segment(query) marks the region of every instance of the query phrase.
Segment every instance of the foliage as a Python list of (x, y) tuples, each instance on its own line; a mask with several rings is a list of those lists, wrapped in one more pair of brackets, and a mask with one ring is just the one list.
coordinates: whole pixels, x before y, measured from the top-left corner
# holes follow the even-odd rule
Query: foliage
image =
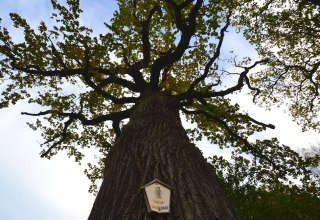
[[(243, 26), (244, 34), (249, 41), (257, 46), (257, 50), (261, 57), (269, 59), (269, 66), (257, 75), (252, 76), (252, 81), (253, 85), (261, 89), (264, 93), (259, 100), (261, 104), (266, 104), (275, 103), (288, 105), (288, 109), (295, 120), (306, 130), (311, 128), (319, 131), (319, 93), (320, 45), (319, 41), (320, 21), (320, 1), (276, 0), (264, 0), (262, 1), (243, 1), (243, 5), (240, 9), (237, 16), (237, 24)], [(287, 99), (282, 99), (284, 94)]]
[[(0, 109), (24, 99), (39, 106), (41, 112), (21, 114), (39, 117), (30, 127), (35, 130), (41, 130), (44, 140), (41, 156), (49, 158), (63, 149), (79, 163), (85, 155), (83, 148), (97, 148), (101, 156), (98, 165), (90, 164), (86, 173), (93, 182), (102, 177), (103, 161), (130, 116), (134, 105), (150, 93), (161, 92), (172, 95), (177, 101), (181, 112), (189, 122), (196, 124), (198, 129), (188, 131), (191, 140), (207, 139), (223, 148), (232, 148), (234, 164), (217, 157), (212, 158), (213, 163), (231, 192), (236, 189), (231, 196), (238, 202), (241, 198), (240, 193), (260, 201), (253, 211), (250, 203), (245, 203), (239, 208), (240, 212), (251, 210), (256, 214), (266, 205), (263, 201), (270, 203), (276, 199), (279, 203), (272, 205), (275, 215), (277, 210), (284, 215), (277, 205), (284, 206), (286, 201), (279, 201), (282, 196), (291, 201), (302, 197), (311, 202), (319, 199), (319, 186), (307, 168), (318, 159), (303, 159), (287, 146), (283, 146), (275, 139), (254, 141), (253, 135), (276, 126), (258, 121), (243, 111), (240, 105), (232, 101), (228, 95), (240, 93), (244, 89), (249, 89), (255, 101), (268, 107), (282, 103), (286, 104), (294, 119), (306, 129), (319, 129), (319, 85), (320, 47), (318, 38), (320, 19), (318, 6), (310, 1), (282, 0), (254, 1), (181, 0), (117, 1), (119, 8), (109, 23), (105, 23), (107, 31), (96, 36), (91, 29), (80, 24), (81, 11), (79, 0), (67, 0), (65, 4), (51, 0), (54, 11), (51, 18), (55, 24), (49, 26), (42, 21), (36, 30), (20, 15), (11, 12), (10, 16), (15, 27), (23, 31), (24, 40), (15, 42), (5, 27), (0, 26), (0, 80), (4, 82), (0, 102)], [(237, 30), (245, 36), (251, 44), (255, 45), (259, 58), (246, 57), (241, 59), (223, 50), (225, 37), (231, 30)]]
[[(287, 148), (287, 146), (282, 145), (277, 147), (278, 155), (285, 153), (288, 160), (283, 164), (289, 171), (290, 175), (281, 173), (276, 170), (268, 170), (268, 167), (255, 158), (252, 160), (247, 156), (237, 153), (233, 153), (230, 160), (226, 160), (221, 157), (213, 156), (210, 160), (215, 169), (222, 180), (229, 195), (233, 201), (242, 220), (243, 219), (319, 219), (320, 197), (320, 173), (313, 168), (319, 168), (320, 159), (318, 155), (310, 156), (306, 161), (297, 153)], [(300, 166), (297, 164), (303, 164), (307, 167), (300, 167), (300, 169), (295, 169)], [(272, 141), (277, 144), (277, 139)], [(279, 161), (281, 165), (284, 161)], [(256, 144), (260, 144), (258, 140)]]

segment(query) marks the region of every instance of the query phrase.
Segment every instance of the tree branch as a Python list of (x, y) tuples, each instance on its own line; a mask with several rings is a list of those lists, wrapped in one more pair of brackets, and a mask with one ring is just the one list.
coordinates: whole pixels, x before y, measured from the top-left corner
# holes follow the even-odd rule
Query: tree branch
[(205, 111), (201, 110), (196, 110), (194, 111), (188, 110), (182, 107), (183, 108), (180, 108), (185, 114), (202, 115), (206, 116), (207, 118), (212, 120), (218, 124), (228, 132), (230, 136), (241, 141), (247, 149), (251, 151), (252, 153), (257, 155), (261, 158), (264, 159), (274, 166), (276, 169), (280, 170), (280, 169), (277, 164), (274, 163), (271, 158), (269, 158), (264, 155), (258, 150), (252, 146), (248, 140), (242, 137), (236, 133), (231, 130), (231, 129), (225, 121)]
[(120, 124), (120, 120), (114, 120), (112, 124), (112, 126), (117, 138), (119, 137), (121, 133)]
[[(74, 120), (70, 118), (69, 120), (64, 123), (64, 127), (62, 133), (61, 132), (61, 137), (58, 141), (53, 143), (45, 152), (40, 155), (42, 158), (47, 156), (52, 150), (62, 143), (67, 139), (67, 132), (68, 128), (71, 124), (73, 121)], [(55, 139), (56, 138), (52, 139), (42, 144), (42, 145), (45, 144), (52, 142), (55, 140)]]
[[(124, 54), (124, 58), (128, 67), (128, 75), (130, 75), (134, 80), (137, 86), (134, 88), (140, 92), (142, 91), (146, 88), (147, 84), (147, 83), (143, 77), (143, 74), (139, 71), (142, 69), (147, 67), (150, 61), (150, 52), (151, 48), (149, 38), (150, 25), (151, 21), (152, 18), (158, 10), (161, 15), (161, 9), (159, 5), (155, 5), (150, 12), (146, 20), (142, 22), (142, 29), (141, 36), (143, 52), (143, 59), (131, 65), (127, 59)], [(136, 7), (136, 1), (132, 2), (133, 6)], [(134, 12), (133, 12), (135, 17), (137, 17)]]
[[(32, 65), (27, 66), (26, 68), (15, 65), (14, 68), (23, 72), (35, 75), (47, 76), (50, 77), (55, 76), (66, 77), (78, 75), (82, 75), (84, 79), (88, 86), (89, 86), (93, 89), (99, 94), (104, 97), (111, 100), (114, 104), (135, 103), (138, 99), (134, 97), (128, 97), (118, 98), (105, 91), (97, 85), (91, 80), (89, 75), (87, 72), (88, 70), (81, 68), (66, 70), (54, 70), (42, 71), (38, 66)], [(100, 68), (91, 68), (105, 75), (112, 75), (105, 79), (100, 81), (101, 85), (104, 86), (113, 83), (125, 87), (134, 92), (141, 92), (142, 88), (135, 84), (125, 79), (120, 78), (116, 76), (112, 73), (107, 70)]]
[(188, 49), (191, 37), (195, 34), (196, 28), (196, 17), (198, 13), (203, 2), (203, 0), (198, 0), (194, 6), (191, 10), (187, 18), (187, 22), (183, 22), (181, 12), (182, 8), (180, 8), (171, 0), (167, 0), (167, 3), (173, 8), (175, 16), (175, 20), (177, 27), (181, 32), (181, 37), (179, 42), (176, 48), (172, 52), (165, 55), (157, 59), (153, 64), (151, 68), (150, 86), (153, 88), (157, 88), (159, 83), (160, 77), (160, 73), (163, 68), (167, 66), (171, 66), (175, 62), (181, 58), (186, 50)]
[(126, 97), (118, 98), (105, 91), (100, 87), (97, 85), (91, 80), (89, 75), (87, 71), (85, 71), (82, 75), (86, 84), (90, 87), (96, 92), (100, 95), (106, 98), (107, 99), (111, 100), (114, 104), (121, 104), (132, 103), (136, 103), (136, 100), (137, 102), (139, 98), (135, 97)]
[[(134, 81), (137, 85), (138, 86), (142, 89), (143, 89), (146, 87), (147, 83), (143, 77), (143, 74), (138, 70), (144, 67), (141, 67), (138, 61), (136, 64), (131, 65), (125, 53), (125, 49), (123, 44), (118, 43), (117, 45), (121, 47), (123, 52), (123, 56), (124, 62), (128, 68), (127, 73), (128, 75), (132, 77)], [(141, 62), (143, 62), (142, 60)]]
[(315, 89), (315, 95), (318, 96), (319, 96), (319, 85), (314, 81), (313, 77), (314, 75), (318, 70), (320, 66), (320, 61), (316, 63), (314, 63), (312, 69), (310, 69), (310, 70), (305, 67), (304, 67), (297, 65), (288, 65), (283, 62), (279, 61), (282, 65), (284, 65), (287, 70), (285, 71), (287, 72), (291, 69), (295, 69), (301, 71), (302, 74), (305, 78), (306, 80), (307, 78), (314, 87)]
[(11, 63), (13, 69), (25, 72), (26, 73), (35, 75), (48, 76), (48, 77), (55, 76), (65, 77), (77, 75), (81, 74), (84, 70), (83, 68), (72, 69), (68, 70), (67, 69), (61, 70), (48, 70), (44, 71), (40, 69), (41, 68), (36, 65), (29, 65), (25, 67), (17, 66), (19, 65), (14, 62)]
[(187, 92), (189, 91), (177, 95), (177, 98), (182, 101), (183, 100), (190, 100), (184, 103), (189, 104), (191, 104), (190, 99), (197, 98), (197, 99), (204, 98), (211, 98), (215, 97), (224, 96), (232, 93), (241, 89), (245, 85), (244, 82), (246, 82), (247, 83), (249, 88), (253, 90), (260, 91), (259, 89), (253, 88), (248, 80), (247, 75), (251, 69), (255, 67), (259, 64), (265, 63), (269, 61), (266, 59), (262, 59), (264, 60), (256, 61), (255, 63), (248, 67), (241, 67), (244, 68), (244, 71), (240, 73), (238, 80), (238, 83), (234, 86), (228, 88), (224, 90), (216, 91), (211, 91), (207, 90), (206, 92), (201, 92), (197, 91)]
[(195, 87), (208, 76), (210, 69), (213, 64), (220, 55), (221, 48), (223, 43), (224, 37), (228, 27), (229, 27), (230, 23), (231, 11), (227, 17), (226, 25), (225, 23), (224, 27), (220, 30), (220, 35), (218, 44), (216, 48), (215, 52), (206, 65), (203, 73), (201, 76), (194, 80), (187, 91), (187, 93), (191, 94)]
[(56, 57), (59, 61), (63, 67), (64, 69), (68, 69), (66, 65), (63, 60), (63, 59), (60, 55), (54, 44), (50, 38), (50, 37), (49, 35), (48, 40), (49, 40), (51, 44), (52, 52)]
[(266, 128), (275, 129), (275, 126), (272, 124), (266, 124), (262, 122), (258, 121), (254, 119), (248, 115), (244, 115), (244, 117), (248, 119), (250, 121), (256, 124)]
[(99, 81), (99, 86), (102, 87), (103, 87), (109, 84), (116, 84), (124, 87), (134, 92), (141, 92), (143, 91), (141, 87), (135, 83), (125, 79), (118, 77), (113, 73), (105, 69), (101, 68), (92, 68), (93, 70), (98, 72), (106, 76), (108, 76), (108, 78), (103, 79)]
[(117, 112), (112, 112), (112, 113), (100, 116), (93, 119), (87, 119), (83, 114), (79, 113), (74, 113), (60, 112), (53, 110), (49, 110), (37, 113), (32, 113), (24, 112), (20, 113), (23, 115), (34, 116), (41, 116), (51, 114), (56, 114), (60, 116), (67, 117), (74, 120), (78, 120), (85, 126), (89, 126), (96, 125), (103, 122), (110, 120), (111, 121), (119, 121), (130, 117), (131, 109), (128, 109), (123, 111)]
[(151, 10), (146, 20), (142, 22), (142, 35), (141, 39), (143, 44), (143, 59), (132, 65), (132, 68), (135, 69), (139, 70), (147, 67), (150, 61), (150, 52), (151, 48), (149, 38), (149, 32), (151, 20), (154, 15), (157, 11), (161, 14), (162, 14), (160, 5), (155, 5)]
[(177, 6), (182, 9), (186, 7), (194, 1), (195, 0), (187, 0), (183, 2), (179, 5)]
[(54, 141), (59, 137), (57, 137), (49, 140), (42, 144), (47, 144), (51, 142), (54, 142), (41, 156), (42, 157), (43, 157), (47, 156), (50, 152), (64, 141), (67, 139), (67, 132), (68, 128), (75, 120), (79, 120), (84, 126), (92, 126), (109, 120), (113, 122), (113, 127), (117, 136), (119, 136), (121, 131), (119, 125), (120, 121), (124, 119), (129, 118), (131, 113), (131, 109), (126, 109), (126, 110), (118, 112), (113, 112), (109, 114), (100, 116), (93, 119), (87, 119), (83, 114), (79, 113), (70, 113), (60, 112), (53, 110), (49, 110), (37, 113), (30, 113), (24, 112), (20, 113), (23, 115), (34, 116), (41, 116), (51, 114), (56, 114), (63, 117), (68, 117), (69, 119), (64, 123), (64, 127), (60, 135), (60, 139), (59, 140), (55, 142)]

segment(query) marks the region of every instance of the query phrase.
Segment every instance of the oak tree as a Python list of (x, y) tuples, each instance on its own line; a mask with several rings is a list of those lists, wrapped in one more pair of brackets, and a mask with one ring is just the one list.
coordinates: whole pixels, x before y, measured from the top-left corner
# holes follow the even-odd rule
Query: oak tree
[[(69, 156), (80, 162), (85, 155), (84, 148), (97, 148), (101, 155), (98, 165), (89, 164), (88, 176), (91, 180), (104, 179), (88, 219), (239, 219), (224, 189), (228, 185), (240, 187), (244, 183), (269, 184), (265, 191), (269, 192), (280, 186), (291, 186), (293, 180), (302, 181), (302, 187), (314, 190), (313, 198), (319, 198), (319, 188), (308, 169), (317, 159), (305, 160), (287, 146), (281, 145), (276, 139), (264, 140), (255, 140), (251, 138), (254, 134), (276, 126), (251, 117), (241, 109), (239, 104), (229, 97), (247, 89), (254, 101), (269, 107), (275, 103), (288, 103), (291, 114), (307, 129), (320, 129), (317, 114), (319, 106), (319, 40), (319, 9), (315, 1), (294, 1), (276, 0), (272, 1), (162, 0), (134, 1), (118, 0), (118, 7), (109, 23), (105, 23), (106, 31), (98, 35), (80, 23), (81, 10), (79, 0), (67, 0), (65, 4), (51, 0), (54, 11), (52, 15), (53, 26), (43, 22), (35, 29), (18, 14), (10, 13), (15, 28), (23, 29), (24, 41), (15, 42), (6, 28), (1, 26), (0, 33), (0, 77), (3, 86), (0, 107), (4, 108), (23, 100), (39, 106), (40, 112), (22, 112), (23, 115), (36, 116), (37, 120), (29, 126), (35, 130), (41, 130), (44, 141), (41, 156), (49, 158), (61, 151), (67, 151)], [(173, 187), (171, 213), (163, 215), (148, 214), (140, 187), (154, 179), (159, 179)], [(256, 47), (259, 57), (255, 61), (249, 57), (241, 59), (223, 50), (226, 34), (235, 30), (241, 32)], [(231, 148), (235, 166), (221, 158), (213, 157), (208, 164), (193, 142), (205, 138), (222, 148)], [(187, 121), (196, 125), (196, 129), (183, 129), (180, 119), (182, 115)], [(250, 168), (241, 177), (238, 169)], [(220, 178), (228, 177), (221, 183), (213, 169), (214, 167)], [(237, 172), (230, 176), (227, 167)]]

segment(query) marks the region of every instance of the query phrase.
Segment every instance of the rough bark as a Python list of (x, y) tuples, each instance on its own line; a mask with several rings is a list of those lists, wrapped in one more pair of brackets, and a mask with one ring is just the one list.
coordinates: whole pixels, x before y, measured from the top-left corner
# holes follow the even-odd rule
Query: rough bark
[[(106, 174), (88, 220), (105, 220), (130, 219), (134, 220), (151, 219), (212, 220), (216, 219), (227, 220), (238, 219), (234, 209), (223, 189), (222, 185), (210, 166), (205, 160), (198, 148), (191, 144), (181, 123), (177, 102), (169, 95), (155, 93), (146, 97), (137, 103), (128, 123), (123, 129), (121, 135), (107, 158), (106, 167)], [(143, 194), (139, 188), (154, 179), (158, 179), (172, 186), (171, 210), (170, 214), (148, 214)]]

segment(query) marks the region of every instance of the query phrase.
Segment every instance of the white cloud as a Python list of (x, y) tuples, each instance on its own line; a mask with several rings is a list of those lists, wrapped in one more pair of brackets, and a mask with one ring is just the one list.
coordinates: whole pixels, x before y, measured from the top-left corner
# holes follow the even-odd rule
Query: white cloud
[[(40, 204), (38, 211), (45, 209), (53, 209), (61, 216), (58, 218), (51, 217), (54, 219), (80, 219), (84, 216), (88, 216), (94, 197), (87, 193), (89, 182), (83, 172), (83, 167), (79, 166), (70, 159), (62, 154), (55, 157), (50, 160), (39, 158), (39, 143), (41, 139), (38, 134), (30, 130), (25, 123), (26, 117), (21, 116), (20, 112), (28, 108), (25, 104), (19, 104), (17, 105), (0, 111), (1, 119), (0, 134), (1, 134), (0, 157), (0, 174), (3, 181), (0, 182), (0, 186), (5, 182), (10, 183), (8, 191), (13, 191), (20, 190), (19, 194), (11, 195), (11, 203), (6, 202), (9, 198), (0, 197), (0, 203), (6, 203), (6, 206), (14, 208), (16, 203), (25, 197), (26, 201), (18, 203), (24, 206), (31, 204)], [(4, 207), (0, 207), (0, 213), (3, 212)], [(25, 216), (25, 219), (32, 219), (31, 217)], [(25, 207), (15, 207), (17, 208), (25, 209)], [(39, 212), (37, 215), (46, 214)]]
[[(1, 121), (0, 132), (0, 190), (0, 218), (8, 220), (62, 219), (71, 220), (83, 219), (88, 215), (94, 200), (93, 196), (86, 193), (89, 186), (88, 181), (83, 173), (83, 168), (77, 165), (63, 154), (55, 157), (50, 161), (40, 158), (38, 154), (40, 150), (39, 145), (41, 138), (38, 134), (32, 131), (25, 125), (25, 121), (29, 119), (20, 115), (20, 111), (25, 111), (28, 107), (22, 103), (4, 110), (0, 110)], [(277, 128), (273, 131), (269, 131), (263, 135), (267, 137), (276, 136), (284, 143), (296, 147), (318, 142), (319, 138), (313, 132), (301, 133), (298, 126), (293, 123), (290, 118), (277, 109), (270, 112), (266, 112), (260, 108), (252, 106), (250, 98), (245, 97), (237, 98), (243, 108), (253, 115), (255, 119), (268, 123), (273, 123)], [(7, 14), (12, 11), (20, 13), (34, 25), (50, 17), (49, 0), (1, 0), (0, 17), (7, 19)], [(92, 1), (82, 1), (85, 13), (82, 21), (91, 27), (97, 27), (98, 31), (104, 31), (103, 22), (109, 19), (115, 6), (110, 7), (110, 3), (96, 0)], [(230, 35), (226, 39), (225, 51), (236, 50), (244, 54), (249, 51), (247, 43), (237, 36)], [(202, 142), (200, 147), (204, 152), (206, 156), (211, 156), (217, 153), (217, 149), (207, 143)]]

